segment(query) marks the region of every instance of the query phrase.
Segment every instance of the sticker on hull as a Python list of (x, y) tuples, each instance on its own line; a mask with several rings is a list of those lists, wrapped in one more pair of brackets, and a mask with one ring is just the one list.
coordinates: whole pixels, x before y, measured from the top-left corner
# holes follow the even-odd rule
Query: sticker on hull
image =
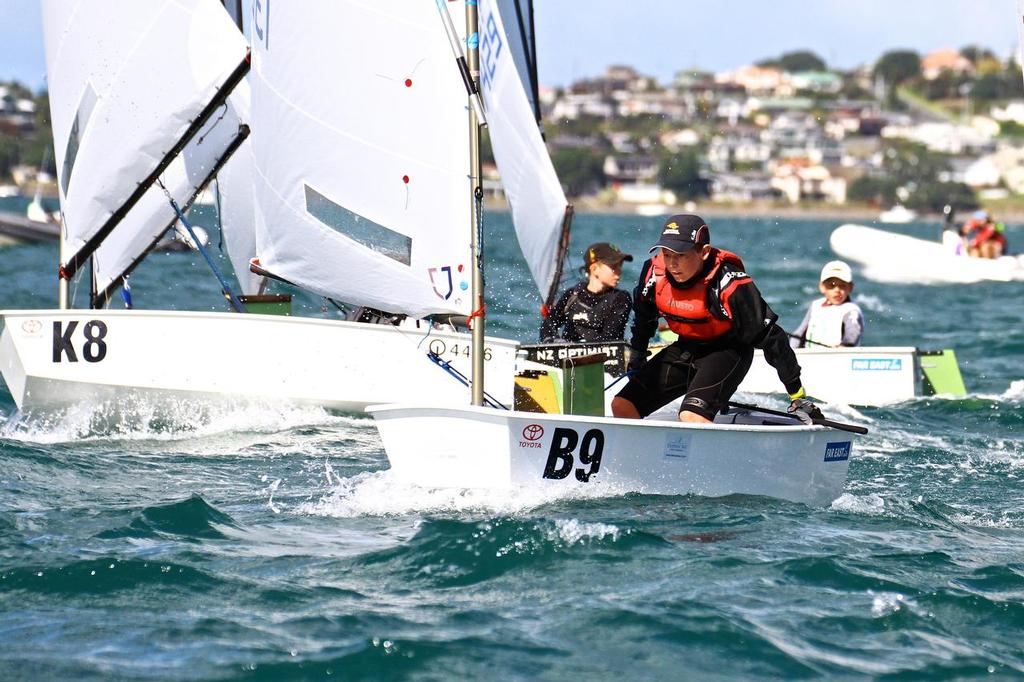
[(851, 360), (851, 369), (854, 371), (902, 371), (902, 358), (860, 358)]
[(830, 442), (826, 444), (824, 459), (825, 462), (845, 461), (848, 460), (851, 452), (851, 441), (845, 441), (843, 442)]

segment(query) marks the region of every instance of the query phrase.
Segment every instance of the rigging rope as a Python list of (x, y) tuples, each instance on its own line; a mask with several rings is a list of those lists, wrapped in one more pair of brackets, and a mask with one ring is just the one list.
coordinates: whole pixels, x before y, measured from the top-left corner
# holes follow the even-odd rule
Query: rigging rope
[(235, 312), (246, 313), (246, 308), (234, 293), (226, 279), (220, 270), (198, 238), (192, 226), (187, 220), (176, 202), (161, 180), (157, 178), (156, 183), (163, 191), (178, 218), (189, 234), (196, 248), (204, 258), (222, 287), (222, 291), (229, 300)]
[[(470, 386), (472, 382), (448, 361), (444, 360), (432, 351), (428, 351), (427, 356), (432, 361), (446, 371), (465, 386)], [(485, 391), (484, 393), (485, 405), (492, 408), (508, 410), (509, 408), (498, 401)]]

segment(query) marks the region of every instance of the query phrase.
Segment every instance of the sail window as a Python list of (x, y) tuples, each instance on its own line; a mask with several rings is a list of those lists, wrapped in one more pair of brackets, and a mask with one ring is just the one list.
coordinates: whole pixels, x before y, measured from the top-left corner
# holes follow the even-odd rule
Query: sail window
[(349, 210), (326, 197), (309, 186), (305, 185), (305, 200), (307, 212), (319, 221), (334, 230), (368, 248), (407, 266), (411, 264), (411, 238), (381, 225)]
[(61, 185), (65, 198), (69, 190), (69, 185), (81, 140), (98, 99), (96, 93), (91, 84), (87, 84), (71, 128), (66, 147), (61, 174)]

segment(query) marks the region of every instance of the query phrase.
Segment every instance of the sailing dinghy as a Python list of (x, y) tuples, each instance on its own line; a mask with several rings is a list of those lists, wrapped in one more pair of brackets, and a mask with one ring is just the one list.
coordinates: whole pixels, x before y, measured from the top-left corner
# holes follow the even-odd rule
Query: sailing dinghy
[[(263, 278), (250, 274), (250, 261), (257, 260), (259, 271), (329, 298), (418, 317), (440, 314), (470, 317), (480, 307), (469, 297), (469, 236), (473, 230), (472, 197), (467, 196), (470, 170), (463, 85), (432, 5), (410, 0), (390, 6), (338, 3), (299, 9), (275, 5), (274, 17), (256, 10), (250, 114), (244, 82), (214, 105), (212, 92), (247, 59), (240, 33), (214, 0), (149, 3), (123, 15), (121, 7), (86, 13), (81, 0), (45, 0), (44, 12), (50, 87), (67, 234), (62, 271), (69, 276), (97, 252), (94, 305), (106, 303), (168, 213), (167, 197), (184, 206), (201, 187), (187, 168), (176, 183), (171, 172), (193, 138), (221, 151), (194, 167), (210, 171), (224, 158), (221, 182), (227, 247), (245, 294), (257, 291)], [(352, 410), (402, 397), (438, 404), (461, 403), (463, 390), (457, 375), (468, 375), (475, 357), (488, 367), (487, 393), (498, 403), (512, 404), (517, 345), (514, 341), (488, 337), (475, 352), (469, 335), (415, 320), (402, 327), (235, 312), (64, 310), (2, 311), (0, 368), (18, 407), (25, 412), (60, 409), (79, 402), (179, 401), (184, 398), (274, 400)], [(557, 287), (557, 248), (565, 210), (564, 198), (554, 214), (519, 233), (521, 243), (534, 244), (526, 257), (537, 280)], [(137, 101), (167, 78), (187, 105), (179, 102), (137, 112)], [(215, 120), (222, 130), (237, 132), (246, 118), (255, 133), (248, 139), (206, 133)], [(181, 70), (200, 63), (204, 82), (181, 82)], [(391, 46), (375, 60), (352, 59), (384, 42)], [(532, 180), (525, 171), (521, 205), (528, 208)], [(105, 163), (125, 165), (103, 183)], [(204, 351), (183, 357), (180, 349), (200, 343)], [(322, 79), (321, 64), (332, 63), (332, 78)], [(144, 125), (147, 136), (118, 134)], [(149, 180), (149, 190), (127, 197)]]
[(406, 405), (386, 405), (369, 407), (382, 438), (394, 476), (402, 482), (428, 487), (487, 488), (537, 487), (571, 494), (595, 489), (608, 494), (641, 493), (646, 494), (720, 496), (735, 494), (761, 495), (821, 506), (839, 497), (845, 484), (854, 435), (822, 426), (805, 426), (793, 419), (750, 412), (717, 416), (715, 424), (697, 425), (678, 422), (538, 414), (481, 407), (446, 408)]
[(985, 281), (1024, 281), (1024, 255), (1006, 256), (995, 259), (976, 258), (955, 251), (942, 243), (855, 224), (844, 224), (833, 231), (829, 240), (832, 250), (840, 257), (862, 264), (864, 276), (875, 281), (929, 284), (956, 283), (971, 283)]
[[(795, 350), (801, 369), (801, 379), (809, 396), (828, 403), (867, 406), (885, 405), (931, 395), (954, 397), (967, 395), (954, 350), (949, 349), (929, 351), (911, 347), (860, 346), (839, 348), (809, 347)], [(778, 393), (778, 373), (767, 362), (760, 351), (755, 351), (753, 363), (737, 391), (751, 393)]]
[[(825, 504), (839, 496), (845, 482), (854, 435), (823, 425), (805, 425), (790, 417), (754, 412), (718, 416), (716, 423), (704, 425), (560, 414), (547, 414), (483, 407), (478, 393), (472, 396), (472, 406), (450, 407), (414, 403), (373, 406), (367, 409), (376, 422), (395, 478), (427, 487), (488, 488), (531, 487), (559, 488), (569, 494), (591, 488), (611, 494), (627, 493), (721, 495), (738, 494), (764, 495), (816, 505)], [(480, 73), (484, 96), (501, 79), (518, 79), (513, 61), (497, 47), (507, 35), (496, 3), (485, 1), (480, 4), (480, 55), (469, 43), (468, 73)], [(468, 34), (477, 34), (477, 16), (472, 2), (467, 14)], [(474, 113), (470, 116), (470, 138), (480, 135)], [(482, 368), (474, 367), (473, 384), (480, 385)], [(447, 18), (446, 3), (437, 4), (443, 19)], [(471, 95), (477, 89), (474, 81), (468, 84)], [(479, 252), (473, 264), (483, 259)], [(482, 277), (473, 281), (482, 287)]]

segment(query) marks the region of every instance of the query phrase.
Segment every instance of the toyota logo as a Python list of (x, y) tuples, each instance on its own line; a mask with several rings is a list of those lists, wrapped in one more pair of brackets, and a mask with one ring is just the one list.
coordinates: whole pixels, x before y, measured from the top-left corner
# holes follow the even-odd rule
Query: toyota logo
[(542, 426), (538, 424), (531, 424), (524, 427), (522, 434), (524, 439), (528, 441), (536, 441), (542, 438), (544, 434), (544, 430)]

